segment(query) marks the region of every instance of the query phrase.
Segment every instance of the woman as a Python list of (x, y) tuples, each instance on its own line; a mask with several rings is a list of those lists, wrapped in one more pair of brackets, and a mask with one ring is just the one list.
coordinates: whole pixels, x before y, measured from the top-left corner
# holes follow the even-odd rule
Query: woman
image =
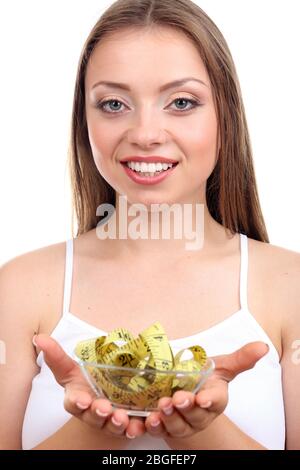
[[(81, 55), (75, 89), (70, 156), (74, 204), (78, 221), (76, 238), (17, 257), (2, 267), (0, 278), (1, 302), (1, 334), (7, 346), (8, 360), (2, 371), (1, 417), (6, 424), (0, 434), (1, 448), (48, 449), (152, 449), (299, 449), (300, 411), (297, 396), (300, 379), (300, 369), (292, 358), (292, 344), (300, 335), (299, 306), (300, 254), (270, 245), (259, 203), (245, 114), (235, 68), (225, 40), (215, 25), (200, 8), (188, 0), (118, 0), (104, 13), (91, 32)], [(124, 410), (113, 411), (108, 400), (95, 398), (70, 356), (78, 340), (98, 336), (122, 325), (136, 334), (156, 321), (162, 322), (174, 350), (200, 343), (216, 361), (216, 371), (198, 395), (178, 391), (173, 398), (162, 397), (157, 411), (145, 419), (128, 417)], [(153, 221), (153, 205), (189, 207), (193, 233), (201, 232), (202, 242), (197, 249), (186, 249), (190, 233), (175, 237), (178, 221), (171, 219), (169, 238), (104, 237), (104, 217), (100, 226), (98, 207), (105, 202), (115, 207), (114, 220), (117, 235), (134, 221), (134, 204), (141, 204), (143, 217), (153, 230), (160, 232), (162, 222)], [(16, 399), (14, 410), (7, 406), (12, 390)], [(199, 226), (197, 221), (198, 207), (203, 208), (203, 223)], [(124, 213), (120, 195), (125, 195), (129, 208)]]

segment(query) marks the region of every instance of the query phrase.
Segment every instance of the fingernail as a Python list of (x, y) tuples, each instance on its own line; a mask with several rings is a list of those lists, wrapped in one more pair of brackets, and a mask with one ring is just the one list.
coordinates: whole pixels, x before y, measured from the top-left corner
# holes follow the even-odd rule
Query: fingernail
[(136, 436), (134, 435), (130, 435), (127, 431), (126, 433), (126, 437), (130, 439), (134, 439)]
[(103, 412), (99, 409), (98, 408), (95, 410), (97, 415), (101, 417), (106, 417), (110, 414), (107, 412)]
[(37, 347), (37, 345), (36, 341), (37, 335), (34, 335), (32, 339), (32, 342), (35, 347)]
[(162, 412), (163, 411), (165, 415), (170, 416), (173, 412), (173, 407), (172, 405), (168, 406), (170, 407), (162, 408)]
[(200, 404), (200, 407), (203, 408), (208, 408), (212, 405), (212, 401), (208, 401), (202, 404)]
[(119, 421), (118, 422), (114, 416), (112, 416), (111, 420), (114, 425), (119, 427), (122, 426), (123, 423)]
[(151, 423), (151, 427), (156, 427), (160, 425), (160, 420), (156, 420), (158, 421), (152, 421)]
[(178, 404), (175, 404), (176, 408), (182, 409), (186, 408), (190, 405), (190, 401), (191, 400), (187, 399), (182, 402)]
[(80, 409), (84, 410), (88, 408), (89, 406), (89, 404), (82, 403), (78, 402), (76, 402), (76, 406)]

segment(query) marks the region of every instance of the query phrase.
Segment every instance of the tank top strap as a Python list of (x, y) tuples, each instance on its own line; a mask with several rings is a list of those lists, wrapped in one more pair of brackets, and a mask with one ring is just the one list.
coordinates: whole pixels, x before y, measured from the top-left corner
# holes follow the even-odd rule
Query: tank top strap
[(241, 309), (248, 310), (248, 298), (247, 294), (248, 282), (248, 239), (247, 235), (240, 233), (240, 301)]
[(66, 247), (65, 270), (64, 290), (63, 305), (63, 315), (64, 315), (69, 312), (70, 303), (71, 297), (72, 279), (73, 267), (73, 238), (71, 238), (66, 241)]

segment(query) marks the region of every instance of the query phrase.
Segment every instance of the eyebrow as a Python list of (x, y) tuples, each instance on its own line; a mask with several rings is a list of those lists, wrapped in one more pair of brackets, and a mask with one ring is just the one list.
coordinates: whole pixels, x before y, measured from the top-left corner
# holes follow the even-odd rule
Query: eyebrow
[[(207, 87), (209, 86), (206, 83), (199, 79), (192, 77), (188, 77), (180, 79), (167, 83), (159, 88), (159, 92), (162, 92), (175, 87), (181, 86), (190, 81), (195, 81)], [(117, 82), (107, 81), (98, 81), (92, 86), (92, 90), (93, 89), (99, 85), (103, 85), (107, 87), (118, 89), (122, 89), (127, 91), (131, 91), (130, 87), (126, 84)]]

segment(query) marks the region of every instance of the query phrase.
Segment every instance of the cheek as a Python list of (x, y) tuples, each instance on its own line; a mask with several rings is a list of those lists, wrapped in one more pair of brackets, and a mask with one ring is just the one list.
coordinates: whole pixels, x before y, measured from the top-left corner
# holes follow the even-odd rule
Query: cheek
[(97, 118), (93, 119), (89, 116), (88, 125), (88, 130), (89, 140), (95, 164), (99, 172), (109, 185), (119, 192), (123, 189), (119, 186), (118, 179), (118, 173), (115, 172), (114, 163), (112, 160), (118, 141), (118, 133), (116, 133), (115, 127), (110, 123), (106, 124), (100, 123)]
[(113, 150), (114, 134), (112, 126), (107, 126), (99, 125), (99, 122), (93, 122), (93, 120), (89, 120), (88, 129), (89, 140), (93, 155), (95, 163), (99, 171), (105, 171), (105, 168), (108, 162), (108, 158), (106, 156), (110, 155)]
[(184, 152), (186, 161), (186, 170), (188, 174), (189, 181), (198, 184), (200, 179), (203, 182), (209, 178), (215, 166), (217, 159), (217, 120), (214, 112), (209, 112), (197, 117), (189, 126), (186, 126), (182, 144), (182, 151)]
[(187, 128), (185, 132), (185, 141), (189, 149), (187, 152), (187, 159), (190, 154), (190, 158), (198, 157), (195, 159), (200, 163), (208, 163), (206, 164), (214, 163), (216, 155), (217, 143), (217, 121), (214, 113), (207, 113), (196, 120), (189, 126)]

